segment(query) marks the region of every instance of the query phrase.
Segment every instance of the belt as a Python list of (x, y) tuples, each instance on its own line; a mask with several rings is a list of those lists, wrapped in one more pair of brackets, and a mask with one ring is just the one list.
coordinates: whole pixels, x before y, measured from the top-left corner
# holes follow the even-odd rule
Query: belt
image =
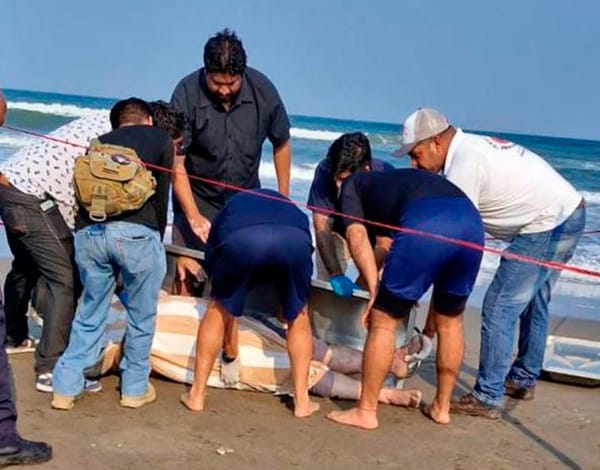
[(10, 182), (4, 174), (0, 173), (0, 185), (7, 187), (11, 187), (11, 186)]

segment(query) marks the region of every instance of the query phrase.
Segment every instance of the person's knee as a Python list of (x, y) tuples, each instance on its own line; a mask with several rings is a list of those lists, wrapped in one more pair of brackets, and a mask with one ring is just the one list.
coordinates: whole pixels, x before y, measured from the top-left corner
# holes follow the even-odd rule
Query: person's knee
[(370, 313), (369, 324), (371, 329), (378, 328), (390, 330), (396, 331), (403, 319), (401, 318), (395, 318), (390, 315), (382, 310), (377, 309), (373, 308)]

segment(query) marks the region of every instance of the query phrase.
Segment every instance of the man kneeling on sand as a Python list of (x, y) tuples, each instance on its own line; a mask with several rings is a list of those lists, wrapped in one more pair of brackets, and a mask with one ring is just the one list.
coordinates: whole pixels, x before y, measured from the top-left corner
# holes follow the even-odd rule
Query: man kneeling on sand
[[(280, 394), (291, 392), (291, 368), (284, 337), (276, 331), (276, 327), (251, 318), (243, 317), (239, 319), (239, 331), (238, 380), (234, 381), (223, 374), (223, 361), (219, 356), (211, 369), (207, 384), (211, 387), (266, 392)], [(207, 301), (202, 299), (164, 294), (158, 301), (156, 329), (151, 348), (150, 361), (152, 371), (174, 381), (189, 384), (193, 382), (196, 346), (196, 333), (207, 308)], [(344, 399), (358, 399), (361, 389), (360, 381), (350, 375), (361, 373), (362, 352), (344, 346), (330, 345), (319, 339), (313, 337), (313, 352), (309, 374), (309, 386), (312, 393), (320, 396)], [(126, 323), (124, 306), (116, 301), (111, 308), (101, 368), (102, 374), (118, 370), (122, 352), (122, 339)], [(379, 396), (379, 402), (398, 406), (417, 407), (421, 399), (421, 391), (412, 389), (383, 388)], [(420, 336), (416, 335), (406, 346), (396, 349), (390, 371), (395, 377), (402, 378), (409, 374), (406, 356), (416, 354), (421, 348)]]

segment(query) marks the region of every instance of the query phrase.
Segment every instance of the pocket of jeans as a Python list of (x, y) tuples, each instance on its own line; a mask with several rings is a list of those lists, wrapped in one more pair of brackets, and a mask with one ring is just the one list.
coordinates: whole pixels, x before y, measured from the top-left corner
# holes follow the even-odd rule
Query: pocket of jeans
[(144, 272), (152, 268), (153, 262), (153, 256), (155, 256), (155, 235), (150, 228), (140, 225), (139, 228), (130, 228), (120, 231), (118, 235), (115, 235), (115, 239), (118, 245), (119, 252), (122, 262), (122, 266), (128, 271), (133, 274)]
[(23, 211), (19, 206), (5, 206), (0, 208), (0, 214), (7, 231), (13, 235), (18, 237), (27, 234), (27, 230), (26, 217)]

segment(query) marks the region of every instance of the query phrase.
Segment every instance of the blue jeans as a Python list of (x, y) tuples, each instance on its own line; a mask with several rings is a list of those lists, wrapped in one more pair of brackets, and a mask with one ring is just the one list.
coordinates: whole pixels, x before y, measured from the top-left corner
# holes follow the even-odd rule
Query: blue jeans
[(110, 304), (115, 290), (117, 274), (121, 273), (125, 292), (127, 293), (127, 328), (125, 333), (124, 354), (121, 363), (121, 394), (131, 396), (142, 396), (147, 390), (150, 369), (149, 356), (154, 331), (158, 297), (161, 285), (166, 272), (166, 259), (159, 232), (142, 225), (123, 222), (110, 222), (90, 226), (78, 231), (75, 236), (75, 256), (83, 285), (83, 294), (76, 312), (68, 346), (55, 367), (53, 377), (54, 392), (61, 395), (76, 396), (84, 390), (84, 371), (97, 363), (102, 348)]
[[(492, 282), (487, 291), (483, 302), (480, 359), (478, 377), (472, 394), (487, 405), (500, 406), (503, 401), (505, 379), (511, 380), (520, 387), (530, 388), (534, 386), (541, 371), (545, 349), (551, 293), (561, 271), (502, 257), (499, 267)], [(585, 207), (579, 207), (567, 220), (553, 230), (539, 233), (517, 235), (505, 252), (566, 264), (571, 258), (584, 229), (586, 216)], [(517, 356), (511, 366), (516, 321), (520, 320)]]

